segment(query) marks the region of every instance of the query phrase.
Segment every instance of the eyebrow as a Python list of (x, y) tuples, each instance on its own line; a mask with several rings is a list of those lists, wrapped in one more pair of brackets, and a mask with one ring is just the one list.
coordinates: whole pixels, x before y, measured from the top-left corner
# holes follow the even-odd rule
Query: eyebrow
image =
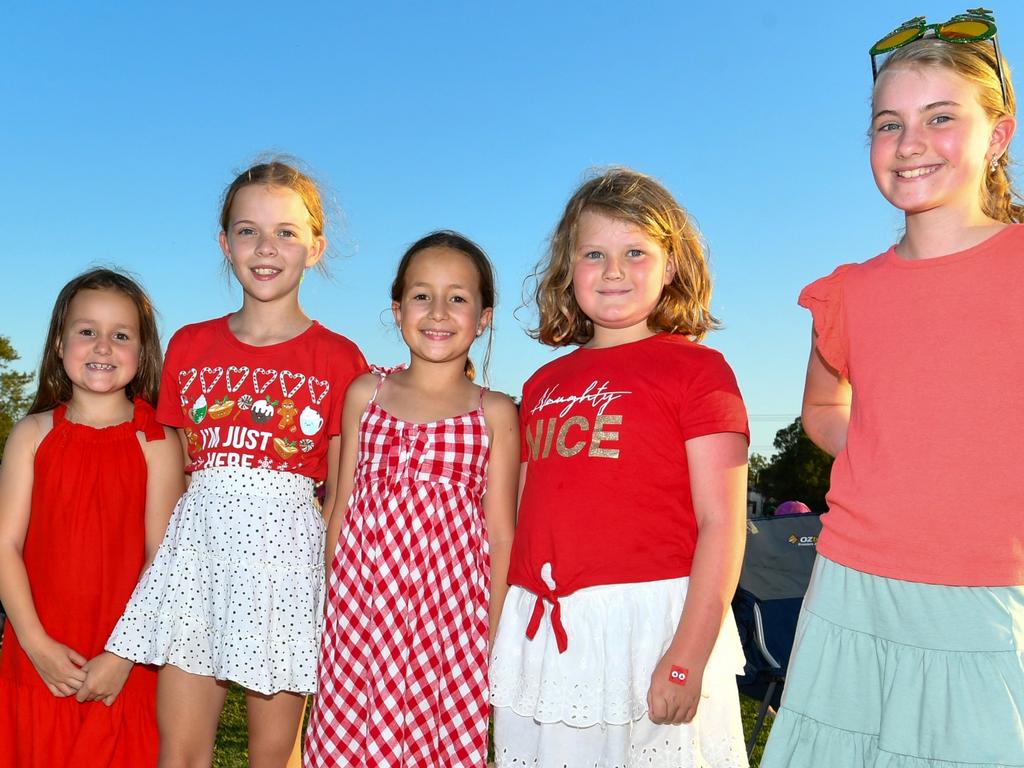
[[(232, 222), (232, 226), (237, 226), (241, 224), (256, 224), (256, 222), (251, 220), (245, 219), (240, 219)], [(273, 226), (282, 226), (299, 227), (300, 225), (287, 221), (282, 222)]]
[[(95, 320), (91, 318), (73, 318), (66, 324), (70, 326), (85, 325), (99, 325), (100, 321)], [(134, 329), (138, 326), (128, 323), (130, 324), (120, 324), (113, 326), (117, 329)]]
[[(420, 281), (420, 282), (411, 283), (410, 288), (422, 287), (423, 288), (432, 288), (433, 286), (428, 283)], [(465, 286), (457, 283), (452, 283), (445, 286), (448, 288), (452, 288), (466, 290)]]
[[(953, 107), (957, 107), (961, 106), (959, 103), (951, 100), (945, 100), (926, 104), (917, 111), (924, 113), (938, 108)], [(877, 112), (873, 117), (874, 120), (883, 115), (889, 115), (898, 116), (899, 112), (889, 109), (884, 109)]]

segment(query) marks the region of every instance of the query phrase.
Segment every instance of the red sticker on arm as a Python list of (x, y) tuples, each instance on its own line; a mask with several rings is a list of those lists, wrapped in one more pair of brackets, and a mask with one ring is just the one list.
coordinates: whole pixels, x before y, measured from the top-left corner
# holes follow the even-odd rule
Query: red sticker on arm
[(688, 677), (688, 669), (673, 665), (670, 672), (669, 682), (680, 685), (685, 685)]

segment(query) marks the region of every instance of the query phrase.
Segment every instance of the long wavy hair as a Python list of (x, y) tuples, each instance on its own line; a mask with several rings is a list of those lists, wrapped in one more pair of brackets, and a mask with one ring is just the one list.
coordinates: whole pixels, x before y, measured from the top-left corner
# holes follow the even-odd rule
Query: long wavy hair
[(712, 289), (705, 244), (692, 219), (661, 184), (649, 176), (625, 167), (611, 167), (601, 171), (584, 182), (570, 198), (551, 238), (548, 250), (529, 278), (536, 282), (535, 297), (539, 315), (538, 326), (527, 333), (545, 344), (555, 347), (587, 344), (594, 335), (593, 321), (583, 313), (575, 299), (572, 280), (579, 221), (584, 211), (590, 210), (636, 225), (662, 247), (676, 272), (647, 321), (650, 330), (682, 334), (698, 341), (721, 324), (709, 311)]
[(162, 357), (155, 313), (151, 301), (139, 283), (122, 273), (107, 268), (97, 268), (78, 275), (66, 284), (59, 293), (53, 309), (38, 375), (38, 388), (28, 413), (37, 413), (49, 410), (70, 400), (72, 393), (72, 383), (65, 370), (59, 352), (66, 319), (72, 301), (78, 293), (84, 290), (101, 290), (116, 291), (132, 301), (138, 313), (140, 338), (140, 356), (138, 370), (124, 392), (129, 399), (141, 398), (155, 407), (157, 402), (162, 361)]

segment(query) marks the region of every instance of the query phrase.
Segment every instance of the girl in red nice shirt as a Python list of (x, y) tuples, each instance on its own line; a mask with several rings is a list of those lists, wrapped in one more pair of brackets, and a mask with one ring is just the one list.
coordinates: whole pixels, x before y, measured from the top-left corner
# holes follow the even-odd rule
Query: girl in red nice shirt
[(349, 382), (368, 368), (356, 345), (305, 316), (297, 297), (304, 272), (320, 263), (326, 245), (323, 210), (317, 186), (305, 175), (281, 161), (255, 165), (237, 177), (226, 191), (221, 212), (220, 247), (243, 291), (243, 307), (230, 315), (184, 327), (171, 338), (165, 358), (157, 417), (177, 429), (188, 455), (189, 486), (176, 507), (152, 566), (144, 573), (106, 649), (138, 662), (160, 665), (157, 702), (161, 766), (209, 765), (228, 680), (245, 687), (249, 729), (249, 759), (252, 766), (283, 766), (292, 752), (306, 695), (314, 691), (324, 596), (323, 554), (325, 523), (313, 493), (317, 482), (326, 481), (326, 508), (330, 510), (337, 489), (342, 405)]
[(718, 323), (709, 310), (711, 287), (700, 234), (672, 196), (652, 178), (616, 167), (584, 183), (569, 201), (538, 273), (539, 326), (533, 334), (545, 344), (578, 348), (538, 370), (524, 385), (521, 407), (521, 497), (506, 598), (490, 667), (497, 766), (746, 766), (735, 677), (744, 659), (729, 608), (743, 552), (748, 431), (745, 409), (732, 372), (720, 354), (696, 342)]

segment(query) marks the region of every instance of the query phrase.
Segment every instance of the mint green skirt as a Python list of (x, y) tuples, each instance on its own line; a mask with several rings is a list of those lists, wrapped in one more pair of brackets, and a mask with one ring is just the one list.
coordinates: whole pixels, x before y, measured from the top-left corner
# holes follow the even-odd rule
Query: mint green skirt
[(761, 764), (762, 768), (1024, 768), (1024, 587), (954, 587), (893, 580), (852, 570), (819, 556), (802, 610), (780, 712), (775, 721)]

